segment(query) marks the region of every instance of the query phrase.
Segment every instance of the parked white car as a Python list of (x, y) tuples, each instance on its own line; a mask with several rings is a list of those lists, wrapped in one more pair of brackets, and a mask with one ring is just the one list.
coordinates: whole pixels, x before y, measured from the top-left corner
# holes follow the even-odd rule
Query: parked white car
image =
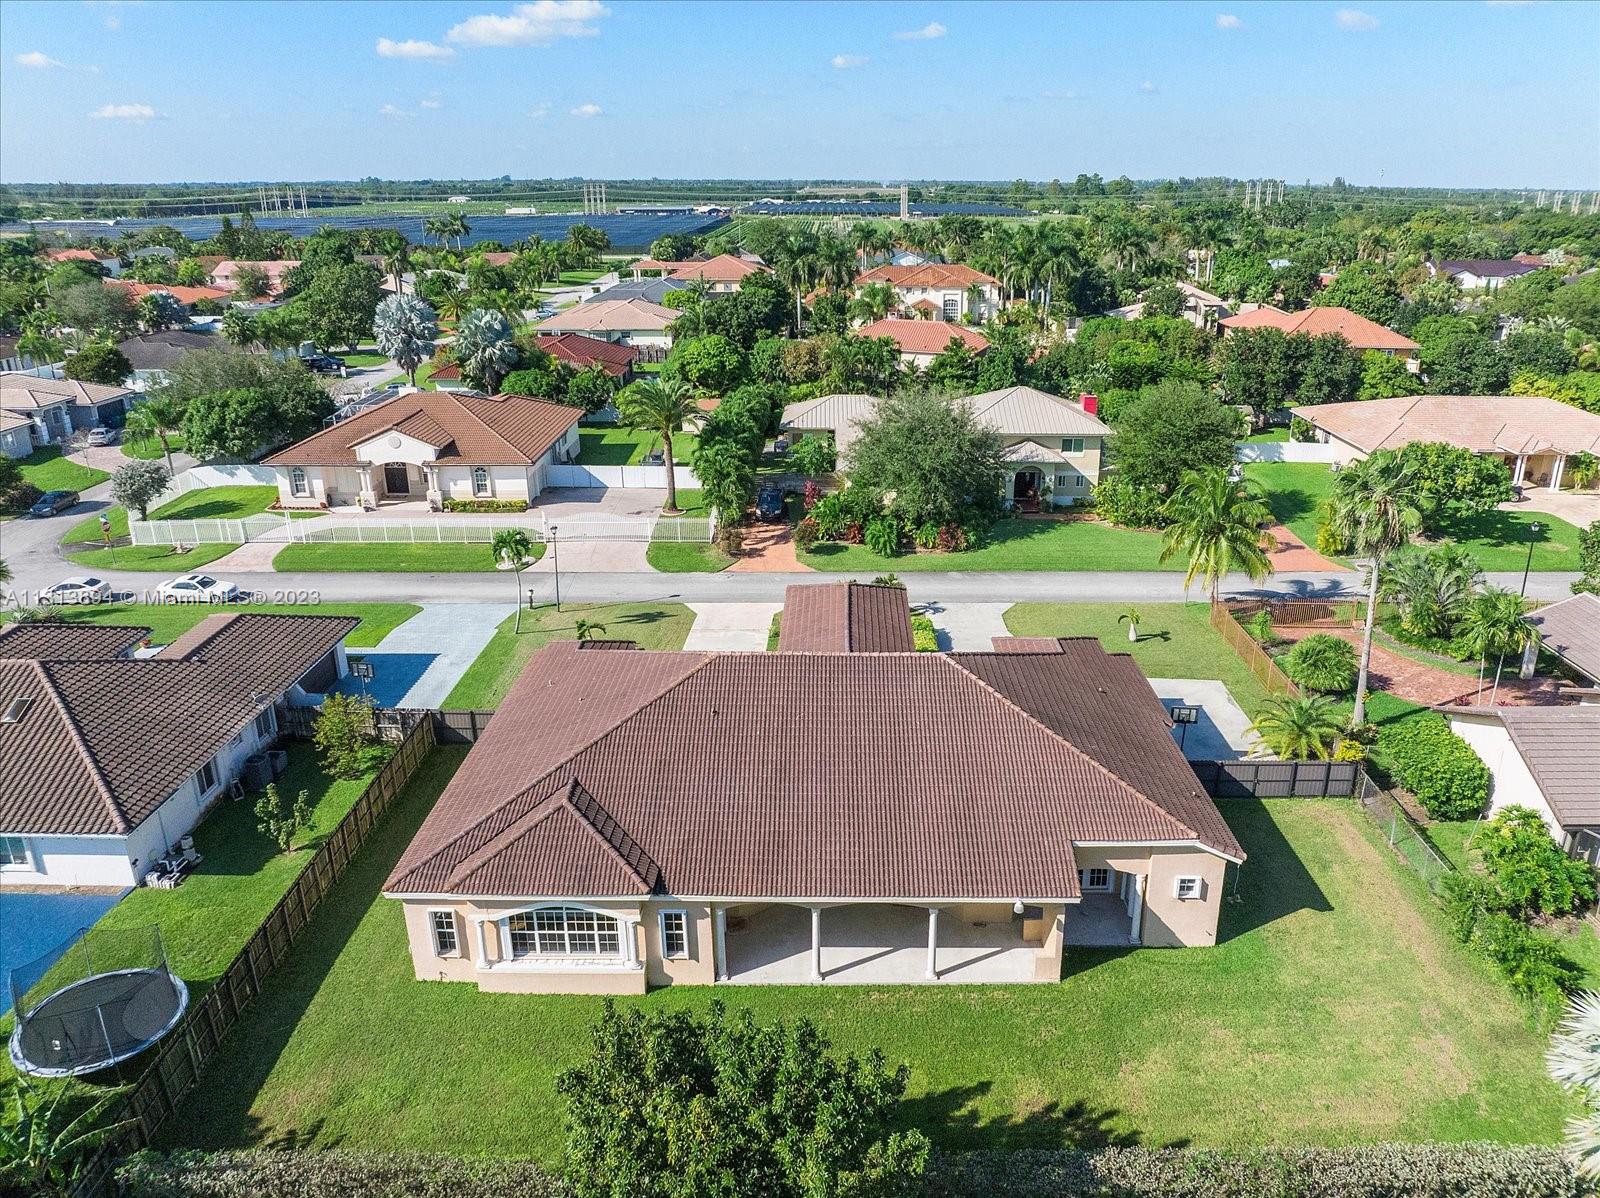
[(44, 589), (39, 594), (40, 605), (59, 604), (90, 604), (110, 601), (111, 587), (107, 581), (91, 576), (82, 576), (63, 580)]
[(163, 582), (157, 589), (157, 599), (163, 603), (194, 602), (236, 602), (241, 595), (236, 585), (201, 573), (191, 573)]

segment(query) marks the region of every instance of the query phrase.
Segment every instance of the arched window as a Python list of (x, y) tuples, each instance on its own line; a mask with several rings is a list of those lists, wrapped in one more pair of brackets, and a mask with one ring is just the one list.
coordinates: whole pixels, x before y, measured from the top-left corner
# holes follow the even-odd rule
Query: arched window
[(618, 920), (588, 909), (569, 907), (548, 907), (510, 915), (506, 922), (511, 959), (518, 959), (529, 956), (621, 956), (621, 939)]
[(489, 472), (485, 466), (473, 466), (472, 471), (472, 487), (474, 496), (481, 497), (490, 496), (491, 490)]

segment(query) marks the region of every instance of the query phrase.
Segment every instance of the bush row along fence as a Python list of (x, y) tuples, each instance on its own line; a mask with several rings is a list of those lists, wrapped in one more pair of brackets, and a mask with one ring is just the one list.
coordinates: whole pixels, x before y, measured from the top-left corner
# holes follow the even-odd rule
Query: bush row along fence
[(130, 523), (130, 538), (134, 545), (173, 545), (269, 543), (395, 543), (491, 543), (498, 532), (512, 527), (525, 533), (534, 543), (606, 541), (657, 541), (709, 544), (715, 534), (715, 520), (705, 517), (573, 518), (554, 521), (537, 511), (474, 517), (461, 515), (404, 519), (369, 516), (323, 516), (312, 519), (294, 519), (285, 514), (266, 514), (234, 519), (156, 520)]
[(107, 1116), (107, 1122), (120, 1128), (93, 1153), (75, 1190), (75, 1198), (95, 1198), (116, 1193), (114, 1176), (117, 1160), (152, 1143), (159, 1130), (197, 1082), (207, 1062), (309, 924), (321, 902), (344, 875), (352, 859), (437, 743), (433, 720), (418, 721), (244, 946), (202, 999), (192, 1004), (183, 1021), (161, 1041), (150, 1064)]
[[(374, 731), (384, 741), (403, 742), (420, 724), (431, 724), (436, 744), (474, 743), (487, 727), (494, 713), (490, 710), (455, 709), (449, 710), (390, 708), (380, 708), (373, 711)], [(286, 736), (311, 739), (318, 709), (309, 707), (292, 707), (280, 715), (280, 726)]]
[(1296, 697), (1300, 694), (1299, 689), (1244, 629), (1236, 618), (1229, 604), (1213, 601), (1210, 608), (1209, 622), (1241, 659), (1269, 694)]
[(1209, 794), (1215, 798), (1311, 798), (1350, 797), (1356, 793), (1362, 773), (1358, 765), (1350, 762), (1237, 760), (1231, 761), (1190, 761), (1191, 767)]

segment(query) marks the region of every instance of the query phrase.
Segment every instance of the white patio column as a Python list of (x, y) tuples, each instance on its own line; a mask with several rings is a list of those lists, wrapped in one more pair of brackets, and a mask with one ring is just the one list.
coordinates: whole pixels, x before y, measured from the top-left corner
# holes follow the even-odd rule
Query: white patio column
[(1527, 461), (1526, 455), (1519, 454), (1516, 457), (1512, 481), (1513, 485), (1521, 485), (1525, 477)]
[(476, 950), (475, 963), (479, 969), (486, 969), (488, 965), (487, 940), (485, 926), (488, 920), (482, 917), (474, 917), (473, 921), (475, 926), (475, 946)]
[(818, 983), (824, 979), (821, 964), (821, 916), (822, 908), (814, 905), (811, 909), (811, 980)]
[(928, 929), (926, 975), (931, 980), (936, 980), (938, 975), (936, 959), (937, 945), (937, 935), (939, 912), (939, 908), (930, 906), (928, 910)]
[(1566, 457), (1563, 453), (1556, 456), (1549, 483), (1549, 490), (1553, 492), (1559, 491), (1563, 477)]
[(1519, 670), (1519, 677), (1524, 680), (1532, 679), (1538, 654), (1542, 642), (1536, 638), (1524, 647)]
[(625, 963), (628, 968), (635, 968), (639, 965), (637, 939), (638, 921), (620, 920), (621, 925)]
[(1130, 924), (1130, 942), (1136, 944), (1141, 942), (1141, 927), (1144, 902), (1148, 881), (1148, 874), (1138, 874), (1136, 880)]
[(718, 904), (713, 907), (714, 937), (714, 972), (717, 981), (727, 981), (729, 974), (726, 941), (726, 909), (724, 905)]

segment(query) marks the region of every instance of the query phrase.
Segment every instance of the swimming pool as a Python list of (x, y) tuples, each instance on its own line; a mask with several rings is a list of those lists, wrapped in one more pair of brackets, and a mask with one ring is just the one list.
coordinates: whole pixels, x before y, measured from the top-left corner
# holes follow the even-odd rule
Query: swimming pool
[(34, 961), (49, 952), (57, 956), (74, 942), (83, 929), (93, 925), (103, 914), (117, 904), (126, 891), (106, 894), (23, 892), (0, 889), (0, 1016), (10, 1011), (11, 1002), (10, 977), (12, 968)]

